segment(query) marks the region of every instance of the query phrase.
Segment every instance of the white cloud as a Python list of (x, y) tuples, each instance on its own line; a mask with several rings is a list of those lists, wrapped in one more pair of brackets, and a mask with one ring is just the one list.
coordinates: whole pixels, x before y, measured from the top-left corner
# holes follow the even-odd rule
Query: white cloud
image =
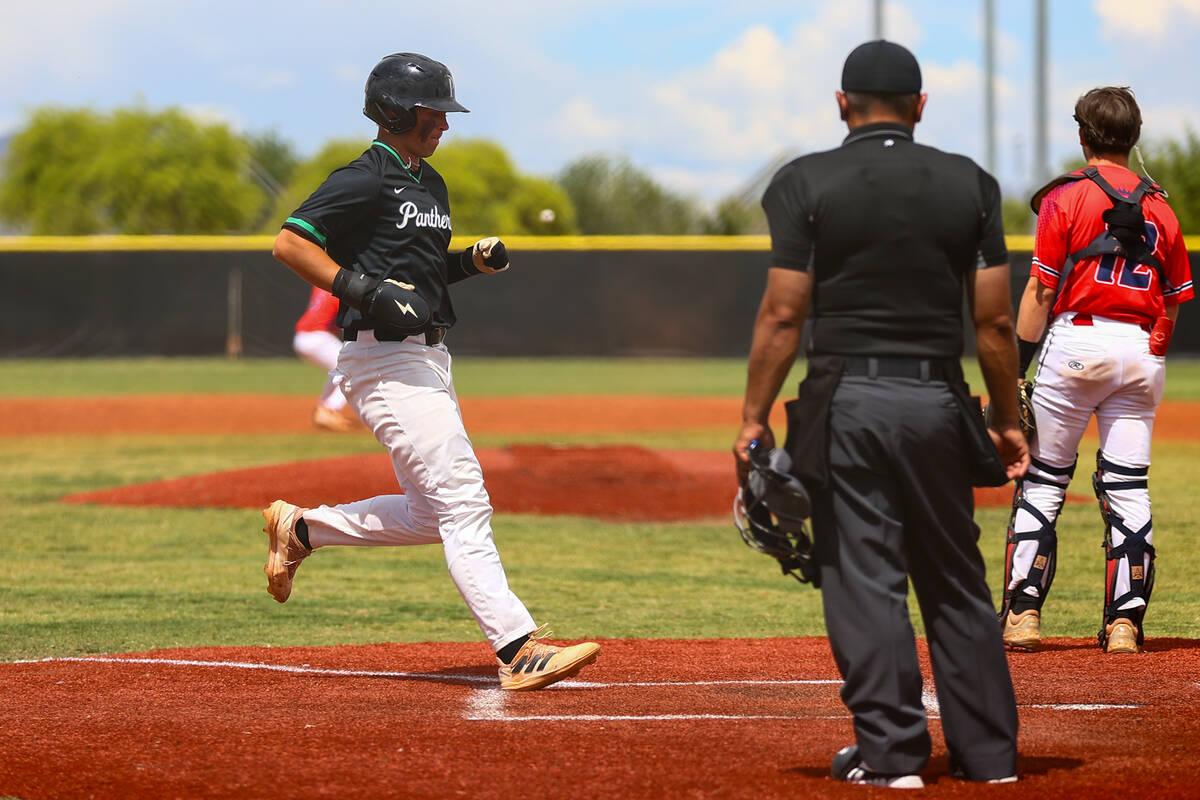
[(186, 105), (182, 107), (185, 114), (192, 119), (200, 123), (209, 125), (216, 124), (224, 124), (235, 130), (246, 130), (245, 120), (239, 112), (231, 108), (214, 104), (197, 104), (195, 105)]
[(1143, 119), (1142, 139), (1149, 142), (1166, 139), (1182, 140), (1189, 131), (1194, 134), (1200, 134), (1200, 111), (1194, 106), (1184, 106), (1172, 104), (1141, 105)]
[(740, 189), (747, 182), (747, 176), (742, 170), (714, 168), (710, 166), (696, 168), (676, 167), (659, 167), (648, 170), (654, 180), (664, 186), (670, 187), (672, 191), (686, 196), (702, 199), (702, 204), (707, 205)]
[[(864, 24), (869, 15), (869, 3), (864, 1), (821, 3), (809, 17), (783, 33), (758, 22), (733, 31), (729, 39), (698, 65), (673, 72), (644, 84), (638, 80), (612, 79), (618, 91), (589, 82), (559, 106), (552, 130), (563, 147), (570, 143), (575, 151), (601, 149), (626, 153), (675, 190), (700, 193), (710, 201), (746, 183), (762, 165), (782, 155), (834, 148), (846, 134), (834, 100), (845, 55), (868, 36)], [(918, 135), (933, 135), (935, 145), (963, 152), (963, 127), (978, 131), (978, 125), (963, 126), (963, 104), (981, 109), (982, 76), (978, 66), (966, 60), (944, 63), (922, 58), (927, 88), (936, 96), (936, 110)], [(884, 35), (917, 51), (925, 32), (906, 4), (895, 2), (889, 4)], [(601, 113), (598, 108), (622, 108), (620, 116)], [(1011, 83), (1000, 82), (998, 91), (1011, 93)], [(976, 152), (982, 145), (970, 142)]]
[(923, 66), (922, 74), (925, 91), (937, 97), (947, 94), (965, 94), (971, 92), (981, 92), (983, 87), (983, 74), (978, 64), (961, 60), (949, 65), (930, 63)]
[(589, 98), (578, 97), (569, 101), (559, 113), (554, 123), (555, 128), (561, 137), (573, 139), (587, 147), (607, 144), (616, 139), (623, 129), (621, 123), (612, 116), (604, 114), (597, 109)]
[(911, 48), (916, 48), (922, 43), (924, 36), (923, 28), (915, 15), (908, 8), (906, 4), (892, 1), (885, 6), (885, 17), (884, 38), (902, 43)]
[(1200, 20), (1200, 0), (1140, 0), (1133, 6), (1126, 0), (1094, 0), (1094, 10), (1101, 22), (1102, 34), (1108, 37), (1118, 39), (1133, 36), (1154, 40), (1161, 40), (1171, 33), (1183, 22), (1195, 23)]
[[(785, 150), (825, 148), (841, 137), (833, 96), (839, 80), (841, 64), (848, 49), (862, 39), (863, 4), (839, 3), (824, 5), (813, 19), (797, 25), (784, 39), (762, 24), (745, 28), (701, 66), (677, 73), (649, 88), (653, 104), (664, 111), (655, 132), (661, 143), (673, 142), (677, 152), (726, 164), (755, 165)], [(915, 38), (919, 33), (896, 5), (896, 26)]]
[(83, 0), (65, 0), (54, 3), (8, 3), (4, 9), (4, 23), (0, 27), (0, 91), (22, 96), (28, 87), (39, 83), (43, 86), (60, 82), (88, 83), (103, 81), (119, 54), (112, 46), (113, 37), (108, 33), (118, 31), (128, 18), (136, 18), (145, 0), (114, 0), (100, 4)]

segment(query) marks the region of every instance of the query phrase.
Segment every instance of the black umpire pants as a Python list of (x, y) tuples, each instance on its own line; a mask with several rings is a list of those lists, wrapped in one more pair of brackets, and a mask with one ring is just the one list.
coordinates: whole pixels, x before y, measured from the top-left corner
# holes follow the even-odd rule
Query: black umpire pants
[(927, 763), (931, 750), (914, 636), (906, 603), (908, 579), (912, 581), (926, 629), (943, 731), (952, 763), (974, 781), (1016, 774), (1017, 715), (1011, 677), (977, 542), (979, 536), (957, 409), (946, 382), (843, 376), (830, 407), (830, 488), (815, 498), (813, 515), (816, 555), (821, 571), (824, 614), (833, 654), (844, 681), (841, 697), (853, 715), (857, 743), (866, 765), (883, 773), (918, 773)]

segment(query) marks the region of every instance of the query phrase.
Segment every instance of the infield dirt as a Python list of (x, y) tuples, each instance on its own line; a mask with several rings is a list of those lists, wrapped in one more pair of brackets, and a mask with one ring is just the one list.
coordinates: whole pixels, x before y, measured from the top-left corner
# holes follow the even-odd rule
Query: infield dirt
[[(577, 678), (536, 693), (504, 693), (497, 688), (495, 668), (484, 644), (399, 644), (314, 648), (209, 648), (0, 665), (5, 704), (0, 720), (0, 796), (60, 798), (511, 798), (535, 797), (694, 798), (875, 797), (876, 791), (835, 783), (827, 777), (830, 755), (853, 738), (851, 722), (840, 702), (836, 669), (823, 638), (750, 640), (604, 640), (600, 660)], [(1200, 715), (1196, 715), (1200, 642), (1158, 638), (1139, 656), (1103, 657), (1092, 642), (1050, 639), (1046, 651), (1010, 657), (1021, 718), (1019, 784), (1004, 787), (966, 783), (949, 777), (925, 643), (919, 645), (934, 747), (922, 797), (1153, 798), (1169, 800), (1200, 797), (1195, 758), (1200, 752)]]

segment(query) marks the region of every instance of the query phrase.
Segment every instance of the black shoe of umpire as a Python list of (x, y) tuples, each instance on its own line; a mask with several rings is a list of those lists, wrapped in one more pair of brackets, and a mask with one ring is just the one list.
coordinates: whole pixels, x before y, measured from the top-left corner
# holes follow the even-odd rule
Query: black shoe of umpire
[(852, 784), (899, 789), (924, 789), (924, 782), (918, 774), (891, 774), (876, 772), (865, 765), (859, 753), (857, 745), (850, 745), (837, 752), (833, 758), (831, 768), (831, 775), (834, 779)]

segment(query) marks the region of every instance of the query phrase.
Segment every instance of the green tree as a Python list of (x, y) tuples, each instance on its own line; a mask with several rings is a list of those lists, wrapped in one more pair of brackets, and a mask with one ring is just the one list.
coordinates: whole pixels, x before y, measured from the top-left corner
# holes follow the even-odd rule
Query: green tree
[(763, 234), (768, 232), (766, 217), (759, 203), (751, 201), (741, 196), (734, 195), (726, 198), (719, 203), (712, 212), (702, 220), (702, 232), (709, 235), (730, 235)]
[(1144, 148), (1146, 152), (1146, 167), (1155, 180), (1169, 193), (1168, 202), (1178, 217), (1184, 234), (1200, 234), (1200, 137), (1188, 127), (1182, 140), (1167, 140), (1150, 143)]
[(274, 196), (281, 192), (283, 188), (288, 185), (300, 161), (291, 143), (283, 139), (274, 131), (249, 136), (247, 142), (249, 149), (248, 157), (254, 177)]
[(1027, 192), (1022, 194), (1005, 196), (1002, 201), (1002, 216), (1005, 233), (1009, 235), (1033, 235), (1036, 220), (1028, 201)]
[(102, 147), (103, 133), (94, 113), (81, 109), (44, 108), (34, 112), (28, 125), (12, 137), (4, 154), (3, 177), (0, 181), (0, 214), (15, 227), (34, 233), (94, 233), (104, 228), (97, 204), (83, 200), (95, 192), (90, 156)]
[[(1178, 218), (1183, 232), (1187, 234), (1200, 234), (1200, 136), (1189, 127), (1181, 140), (1167, 139), (1144, 142), (1139, 146), (1145, 158), (1145, 168), (1139, 163), (1136, 151), (1130, 153), (1129, 169), (1140, 174), (1148, 172), (1152, 179), (1169, 193), (1168, 202)], [(1080, 154), (1062, 162), (1059, 174), (1064, 174), (1081, 168), (1087, 164)]]
[(566, 192), (552, 182), (544, 179), (520, 174), (503, 148), (487, 139), (455, 139), (440, 146), (430, 161), (446, 181), (452, 208), (452, 221), (456, 233), (469, 236), (520, 234), (566, 234), (576, 232), (575, 210)]
[(289, 183), (300, 160), (291, 144), (273, 132), (249, 136), (247, 142), (249, 149), (247, 157), (247, 167), (250, 174), (263, 190), (264, 198), (260, 213), (254, 225), (254, 229), (262, 229), (272, 222), (276, 205), (285, 188)]
[(701, 215), (689, 199), (675, 195), (661, 187), (650, 177), (637, 169), (625, 159), (593, 154), (572, 162), (560, 174), (559, 181), (574, 205), (580, 230), (585, 234), (686, 234), (698, 232), (702, 228)]
[(517, 182), (510, 196), (510, 200), (516, 219), (517, 226), (513, 231), (524, 234), (545, 235), (573, 234), (578, 232), (575, 208), (565, 190), (555, 182), (544, 178), (525, 176), (518, 176)]
[(269, 233), (278, 232), (284, 220), (301, 205), (306, 198), (336, 169), (346, 165), (360, 156), (369, 145), (368, 140), (352, 139), (328, 141), (315, 156), (296, 165), (286, 186), (276, 198), (272, 210), (262, 224), (260, 232)]
[(34, 111), (28, 124), (14, 136), (5, 155), (0, 190), (0, 212), (10, 223), (33, 234), (158, 233), (199, 234), (242, 232), (252, 226), (263, 201), (263, 192), (246, 172), (247, 144), (224, 125), (200, 123), (176, 108), (157, 112), (137, 107), (103, 114), (89, 110), (48, 107)]

